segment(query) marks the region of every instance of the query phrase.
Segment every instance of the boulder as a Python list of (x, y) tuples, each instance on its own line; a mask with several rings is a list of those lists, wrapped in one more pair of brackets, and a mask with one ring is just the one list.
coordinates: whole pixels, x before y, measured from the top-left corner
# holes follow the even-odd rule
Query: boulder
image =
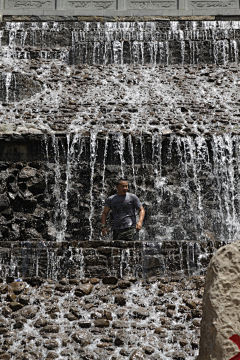
[(240, 336), (240, 323), (239, 318), (240, 292), (240, 240), (234, 243), (224, 246), (218, 250), (212, 258), (209, 264), (206, 276), (203, 304), (203, 314), (201, 326), (201, 331), (200, 348), (198, 360), (227, 360), (233, 357), (239, 353), (239, 349), (235, 343), (229, 339), (234, 335)]

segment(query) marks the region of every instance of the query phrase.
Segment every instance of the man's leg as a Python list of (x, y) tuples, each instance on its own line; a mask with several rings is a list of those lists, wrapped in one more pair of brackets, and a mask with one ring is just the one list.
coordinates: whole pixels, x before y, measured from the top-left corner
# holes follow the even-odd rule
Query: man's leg
[(131, 228), (115, 230), (117, 229), (113, 230), (113, 240), (122, 240), (133, 241), (134, 239), (135, 228), (133, 227)]

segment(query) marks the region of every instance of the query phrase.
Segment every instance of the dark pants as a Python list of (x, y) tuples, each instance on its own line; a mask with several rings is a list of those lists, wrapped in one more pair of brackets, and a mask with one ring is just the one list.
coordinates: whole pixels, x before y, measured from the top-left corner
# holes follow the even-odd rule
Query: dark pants
[(135, 227), (129, 227), (131, 228), (119, 229), (113, 229), (113, 240), (126, 240), (133, 241), (134, 239)]

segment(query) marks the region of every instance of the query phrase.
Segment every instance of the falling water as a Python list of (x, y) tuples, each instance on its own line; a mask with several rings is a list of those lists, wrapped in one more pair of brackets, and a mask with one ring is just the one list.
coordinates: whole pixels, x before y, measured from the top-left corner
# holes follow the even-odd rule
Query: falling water
[[(17, 215), (4, 213), (1, 240), (8, 234), (9, 238), (0, 267), (1, 276), (25, 277), (42, 276), (55, 281), (41, 285), (49, 300), (35, 320), (28, 319), (14, 345), (9, 343), (10, 352), (23, 345), (19, 337), (31, 333), (33, 337), (29, 340), (34, 351), (39, 348), (38, 335), (34, 323), (39, 316), (49, 319), (49, 308), (57, 301), (52, 293), (57, 290), (58, 315), (51, 315), (63, 332), (73, 336), (80, 319), (71, 315), (81, 310), (81, 318), (97, 334), (88, 310), (93, 306), (92, 316), (100, 316), (107, 306), (115, 307), (114, 296), (122, 292), (122, 288), (102, 288), (96, 284), (94, 295), (85, 301), (78, 299), (77, 307), (66, 312), (75, 295), (72, 283), (61, 296), (61, 287), (53, 288), (58, 278), (64, 283), (75, 277), (87, 282), (89, 278), (113, 275), (136, 283), (130, 284), (126, 304), (128, 318), (124, 320), (126, 335), (133, 347), (150, 345), (156, 350), (153, 356), (165, 359), (182, 358), (174, 352), (182, 349), (184, 341), (175, 336), (176, 331), (183, 331), (186, 336), (191, 337), (191, 345), (182, 356), (190, 360), (196, 359), (199, 319), (189, 321), (183, 313), (188, 299), (180, 291), (192, 291), (192, 284), (185, 282), (185, 276), (204, 274), (209, 258), (218, 247), (239, 238), (239, 197), (240, 147), (238, 126), (239, 108), (239, 22), (203, 21), (171, 21), (163, 23), (150, 22), (79, 22), (74, 25), (70, 23), (3, 23), (0, 30), (2, 81), (1, 130), (6, 144), (11, 135), (17, 144), (28, 143), (28, 147), (19, 146), (23, 159), (6, 147), (4, 155), (14, 159), (5, 161), (2, 165), (8, 200)], [(138, 195), (147, 213), (142, 230), (133, 243), (113, 244), (110, 233), (106, 238), (101, 237), (100, 215), (106, 198), (115, 192), (115, 180), (120, 177), (127, 177), (130, 190)], [(115, 338), (119, 330), (115, 321), (124, 318), (124, 312), (113, 312), (107, 345), (117, 358), (126, 350), (112, 345), (111, 335)], [(80, 357), (77, 347), (69, 340), (63, 355), (60, 340), (56, 338), (55, 346), (58, 357)], [(100, 336), (96, 335), (91, 344), (86, 345), (87, 351), (106, 357)], [(37, 289), (33, 287), (31, 305), (38, 306)], [(166, 323), (168, 328), (162, 338), (160, 328)], [(144, 276), (149, 283), (132, 279), (132, 275), (138, 278)], [(36, 159), (34, 151), (41, 153), (42, 158)], [(25, 178), (22, 173), (26, 167), (29, 174)], [(173, 277), (167, 289), (168, 277)], [(64, 30), (65, 37), (57, 36)], [(153, 332), (152, 324), (160, 333)], [(44, 346), (43, 357), (48, 355)], [(2, 297), (5, 305), (8, 297)], [(106, 295), (110, 300), (106, 306)]]

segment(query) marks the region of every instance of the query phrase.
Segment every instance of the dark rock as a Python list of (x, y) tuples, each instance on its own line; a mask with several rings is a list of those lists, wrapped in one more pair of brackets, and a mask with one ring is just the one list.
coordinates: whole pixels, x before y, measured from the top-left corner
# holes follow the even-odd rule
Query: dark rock
[(12, 310), (13, 312), (14, 310), (14, 312), (19, 310), (23, 308), (23, 305), (17, 302), (14, 301), (10, 303), (9, 306)]
[(134, 350), (132, 354), (131, 354), (129, 359), (132, 360), (140, 360), (145, 359), (145, 355), (144, 354), (141, 350)]
[(77, 318), (74, 314), (70, 313), (68, 313), (63, 316), (69, 320), (69, 321), (73, 321), (78, 320), (78, 316)]
[(90, 339), (89, 335), (85, 334), (87, 333), (83, 331), (77, 331), (75, 332), (74, 332), (72, 336), (73, 340), (79, 344), (80, 344), (81, 347), (83, 347), (89, 344), (90, 343)]
[(18, 295), (19, 294), (25, 289), (27, 284), (26, 283), (26, 282), (19, 281), (15, 281), (15, 282), (10, 283), (10, 285), (9, 285), (11, 289), (14, 293)]
[(73, 315), (79, 319), (82, 318), (81, 312), (79, 308), (77, 307), (72, 307), (71, 306), (70, 311)]
[(143, 319), (147, 319), (145, 318), (149, 317), (149, 312), (147, 310), (140, 308), (138, 308), (132, 311), (132, 317), (134, 318)]
[(21, 311), (21, 315), (27, 319), (31, 319), (35, 317), (39, 310), (37, 306), (29, 305), (25, 306)]
[(47, 355), (46, 360), (55, 359), (57, 359), (59, 357), (57, 353), (52, 351), (49, 351)]
[(131, 285), (130, 281), (122, 280), (118, 282), (118, 287), (124, 289), (125, 289), (131, 286)]
[(122, 306), (126, 305), (126, 301), (127, 299), (125, 295), (118, 294), (120, 295), (116, 295), (115, 298), (115, 303), (121, 306)]
[(4, 211), (6, 209), (10, 206), (10, 202), (6, 194), (0, 194), (0, 212)]
[(40, 318), (34, 323), (34, 327), (39, 328), (43, 327), (47, 325), (47, 320), (42, 318)]
[(30, 297), (26, 295), (22, 294), (21, 293), (18, 299), (19, 302), (24, 305), (28, 305), (30, 301)]
[(43, 283), (43, 279), (40, 277), (36, 277), (38, 276), (34, 277), (33, 277), (25, 279), (24, 280), (29, 283), (32, 287), (39, 286), (41, 286)]
[(46, 333), (58, 333), (59, 331), (59, 326), (57, 325), (47, 325), (43, 327), (40, 331), (41, 334)]
[(80, 284), (79, 283), (79, 280), (75, 279), (69, 279), (69, 284), (76, 285)]
[(6, 353), (2, 353), (0, 356), (0, 359), (3, 360), (10, 360), (11, 358), (10, 354)]
[(2, 313), (6, 318), (7, 316), (7, 318), (11, 316), (12, 312), (12, 309), (8, 306), (4, 306), (2, 309)]
[(86, 295), (90, 294), (93, 288), (93, 285), (90, 283), (86, 284), (83, 284), (79, 286), (79, 287), (75, 289), (75, 295), (81, 297), (85, 295)]
[(58, 348), (59, 344), (58, 343), (55, 339), (52, 339), (48, 340), (42, 345), (49, 350), (52, 350)]
[(89, 280), (91, 284), (95, 285), (96, 284), (100, 282), (100, 279), (96, 278), (90, 278)]
[(94, 325), (97, 327), (104, 328), (104, 327), (108, 327), (110, 325), (108, 320), (106, 319), (97, 319), (94, 321)]
[(145, 346), (147, 347), (143, 347), (145, 348), (143, 349), (145, 353), (145, 354), (150, 355), (154, 353), (154, 349), (152, 347), (148, 346)]
[(62, 293), (69, 292), (71, 291), (71, 287), (70, 286), (66, 286), (59, 284), (57, 286), (56, 284), (55, 290), (62, 292)]
[(0, 319), (0, 327), (5, 327), (7, 325), (7, 321), (5, 319), (1, 318)]
[(1, 327), (0, 330), (0, 335), (2, 335), (8, 333), (8, 329), (4, 327)]
[(107, 276), (109, 277), (105, 277), (102, 279), (102, 283), (104, 284), (108, 284), (113, 285), (117, 284), (118, 280), (118, 278), (114, 276)]
[(91, 322), (86, 321), (82, 321), (78, 323), (79, 327), (84, 328), (90, 328), (91, 326)]
[(13, 293), (8, 293), (7, 296), (7, 298), (6, 298), (8, 302), (11, 302), (16, 301), (17, 297), (17, 295)]

